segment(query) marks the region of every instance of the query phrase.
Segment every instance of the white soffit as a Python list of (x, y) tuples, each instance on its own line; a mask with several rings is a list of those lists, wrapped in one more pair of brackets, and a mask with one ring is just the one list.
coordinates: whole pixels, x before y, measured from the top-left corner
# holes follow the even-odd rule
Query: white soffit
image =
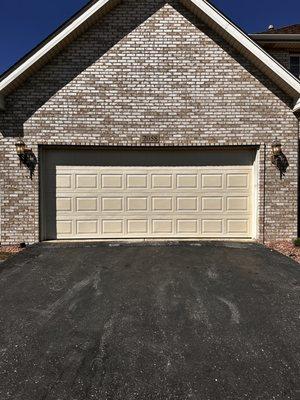
[(256, 43), (245, 33), (240, 29), (213, 6), (205, 0), (180, 0), (187, 8), (207, 24), (215, 31), (225, 38), (230, 44), (238, 50), (255, 64), (259, 69), (273, 80), (281, 89), (292, 97), (298, 105), (298, 109), (300, 109), (300, 81)]

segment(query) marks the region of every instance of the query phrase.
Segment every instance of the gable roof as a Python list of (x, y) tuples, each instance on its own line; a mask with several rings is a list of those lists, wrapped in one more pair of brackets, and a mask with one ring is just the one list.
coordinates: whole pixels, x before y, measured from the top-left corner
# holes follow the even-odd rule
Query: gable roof
[[(294, 99), (295, 103), (294, 111), (300, 111), (300, 81), (296, 78), (278, 62), (273, 58), (245, 33), (216, 8), (206, 0), (180, 0), (188, 9), (206, 23), (253, 63), (282, 89), (286, 93)], [(12, 91), (29, 76), (52, 57), (66, 45), (72, 41), (86, 29), (100, 16), (104, 15), (113, 7), (121, 1), (119, 0), (95, 0), (90, 3), (46, 40), (24, 59), (20, 60), (17, 64), (0, 78), (0, 108), (4, 106), (4, 96)]]

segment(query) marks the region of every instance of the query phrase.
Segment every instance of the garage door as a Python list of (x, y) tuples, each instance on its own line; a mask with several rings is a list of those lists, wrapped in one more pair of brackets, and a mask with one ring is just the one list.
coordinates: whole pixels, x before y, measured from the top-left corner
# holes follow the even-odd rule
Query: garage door
[(82, 167), (56, 166), (56, 231), (58, 239), (142, 238), (252, 238), (253, 178), (253, 166), (225, 167)]

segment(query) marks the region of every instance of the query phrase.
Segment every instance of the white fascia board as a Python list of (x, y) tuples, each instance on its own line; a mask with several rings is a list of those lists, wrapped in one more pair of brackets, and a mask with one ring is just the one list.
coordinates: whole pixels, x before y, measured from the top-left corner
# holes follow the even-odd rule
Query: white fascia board
[(295, 98), (300, 98), (300, 82), (287, 70), (257, 44), (252, 39), (229, 20), (209, 3), (204, 0), (187, 0), (190, 2), (197, 8), (204, 13), (236, 41), (240, 44), (270, 69), (295, 92)]
[(0, 83), (0, 93), (10, 84), (29, 68), (37, 62), (63, 40), (97, 12), (108, 3), (112, 0), (100, 0), (92, 6), (76, 19), (62, 31), (58, 34), (51, 40), (47, 43), (39, 50), (17, 68), (13, 71), (4, 79)]
[(4, 96), (0, 94), (0, 111), (4, 111), (5, 109), (5, 101)]

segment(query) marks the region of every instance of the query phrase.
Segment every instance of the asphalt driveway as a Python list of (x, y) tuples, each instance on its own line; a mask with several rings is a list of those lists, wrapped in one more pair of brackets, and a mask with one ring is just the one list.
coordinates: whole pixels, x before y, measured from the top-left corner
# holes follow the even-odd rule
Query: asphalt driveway
[(281, 255), (254, 244), (224, 243), (203, 243), (144, 244), (88, 244), (45, 244), (34, 246), (8, 260), (0, 265), (0, 400), (213, 400), (300, 399), (300, 265)]

